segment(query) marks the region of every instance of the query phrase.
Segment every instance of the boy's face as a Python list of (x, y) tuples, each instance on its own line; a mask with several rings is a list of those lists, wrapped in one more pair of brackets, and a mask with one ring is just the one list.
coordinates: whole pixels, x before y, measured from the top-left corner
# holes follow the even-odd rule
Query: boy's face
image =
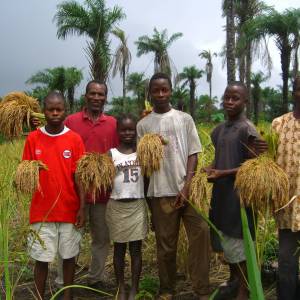
[(152, 81), (151, 85), (150, 90), (149, 89), (151, 99), (153, 103), (154, 107), (159, 108), (169, 107), (170, 98), (172, 93), (172, 92), (171, 88), (167, 79), (162, 78), (160, 79), (156, 79)]
[(132, 144), (136, 139), (136, 125), (134, 121), (130, 119), (124, 119), (118, 126), (117, 131), (121, 142), (125, 144)]
[(64, 102), (61, 98), (55, 97), (51, 98), (50, 98), (45, 102), (44, 111), (45, 117), (47, 124), (54, 126), (60, 126), (63, 122), (65, 118), (65, 109)]
[(295, 82), (295, 84), (293, 94), (294, 101), (298, 104), (300, 104), (300, 78), (297, 78)]
[(233, 86), (228, 86), (225, 90), (223, 103), (224, 109), (229, 117), (233, 117), (240, 114), (240, 113), (244, 110), (247, 99), (246, 91), (243, 87), (239, 86), (231, 85)]
[(85, 95), (86, 102), (87, 108), (90, 111), (96, 114), (100, 113), (102, 112), (107, 98), (106, 91), (106, 87), (104, 84), (92, 83), (89, 86), (88, 92)]

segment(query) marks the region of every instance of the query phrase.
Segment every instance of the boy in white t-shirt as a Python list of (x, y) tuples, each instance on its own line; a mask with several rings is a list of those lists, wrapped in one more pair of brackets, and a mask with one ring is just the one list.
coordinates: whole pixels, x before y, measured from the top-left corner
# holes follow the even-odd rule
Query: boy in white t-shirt
[(157, 242), (157, 255), (160, 284), (160, 299), (171, 299), (174, 292), (176, 273), (176, 260), (177, 244), (181, 219), (185, 227), (189, 242), (189, 253), (188, 264), (190, 276), (194, 290), (200, 300), (208, 299), (209, 289), (209, 233), (207, 224), (187, 202), (190, 182), (194, 174), (197, 164), (197, 155), (202, 150), (196, 127), (192, 118), (189, 114), (174, 109), (169, 105), (172, 92), (172, 85), (169, 76), (163, 73), (157, 73), (152, 76), (149, 85), (149, 92), (153, 106), (153, 111), (137, 123), (137, 129), (138, 139), (148, 133), (157, 133), (169, 142), (165, 147), (164, 156), (160, 169), (151, 176), (147, 193)]

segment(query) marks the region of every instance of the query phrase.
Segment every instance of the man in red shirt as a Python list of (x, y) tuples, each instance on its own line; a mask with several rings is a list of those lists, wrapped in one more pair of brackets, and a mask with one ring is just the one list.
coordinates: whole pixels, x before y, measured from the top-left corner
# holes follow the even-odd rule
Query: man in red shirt
[[(77, 194), (74, 178), (74, 174), (76, 169), (76, 162), (84, 152), (84, 145), (79, 135), (72, 131), (63, 124), (65, 113), (64, 97), (58, 92), (50, 92), (44, 101), (44, 113), (47, 124), (43, 127), (30, 133), (26, 141), (23, 153), (23, 160), (40, 160), (47, 166), (48, 170), (41, 170), (39, 176), (39, 181), (40, 187), (33, 195), (30, 208), (30, 222), (32, 230), (38, 233), (40, 241), (34, 236), (30, 235), (28, 239), (29, 244), (28, 247), (30, 255), (35, 260), (34, 277), (35, 285), (36, 289), (35, 293), (36, 299), (44, 299), (45, 286), (48, 272), (48, 263), (53, 261), (58, 252), (63, 261), (64, 286), (72, 285), (75, 271), (75, 258), (79, 252), (81, 233), (77, 229), (83, 226), (85, 216), (84, 209), (85, 203), (83, 193), (79, 192), (80, 200)], [(64, 300), (70, 300), (72, 298), (70, 289), (66, 289), (64, 293)]]
[[(80, 135), (84, 143), (87, 152), (94, 152), (105, 153), (110, 149), (118, 146), (118, 137), (116, 131), (116, 122), (115, 118), (104, 114), (103, 109), (107, 99), (107, 85), (97, 80), (92, 80), (86, 85), (85, 102), (85, 108), (81, 111), (68, 116), (65, 121), (66, 126)], [(109, 234), (105, 220), (106, 204), (109, 199), (109, 193), (100, 193), (96, 198), (95, 204), (91, 197), (87, 197), (86, 202), (87, 217), (89, 220), (92, 242), (91, 248), (92, 256), (88, 277), (88, 284), (102, 289), (104, 287), (100, 285), (105, 281), (104, 274), (104, 269), (109, 247)]]

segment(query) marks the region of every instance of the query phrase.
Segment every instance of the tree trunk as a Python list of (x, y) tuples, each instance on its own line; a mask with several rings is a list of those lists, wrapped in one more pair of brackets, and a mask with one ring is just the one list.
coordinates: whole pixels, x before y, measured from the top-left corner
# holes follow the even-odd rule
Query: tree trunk
[(245, 73), (246, 85), (247, 89), (248, 101), (246, 105), (246, 110), (247, 118), (249, 119), (251, 118), (252, 102), (251, 83), (251, 74), (252, 60), (251, 47), (251, 43), (248, 43), (246, 49), (246, 75)]
[(235, 63), (235, 34), (234, 13), (234, 5), (233, 0), (228, 0), (227, 2), (226, 15), (226, 47), (227, 69), (227, 82), (229, 83), (235, 81), (235, 68), (236, 70)]
[(290, 47), (288, 39), (284, 40), (286, 41), (283, 41), (281, 53), (281, 58), (282, 78), (283, 83), (282, 90), (282, 114), (284, 114), (288, 112), (288, 86), (289, 74), (289, 70), (291, 54), (291, 47)]
[(195, 119), (195, 93), (196, 85), (194, 81), (192, 80), (190, 83), (190, 113), (193, 119)]
[(295, 80), (295, 78), (296, 78), (298, 74), (299, 66), (298, 54), (300, 43), (300, 37), (299, 35), (296, 39), (295, 47), (294, 49), (295, 53), (294, 54), (293, 71), (293, 80)]
[(125, 109), (126, 93), (126, 67), (124, 64), (122, 67), (122, 76), (123, 92), (122, 107), (123, 113)]
[(69, 87), (71, 88), (68, 88), (67, 92), (70, 110), (71, 113), (73, 113), (74, 109), (74, 95), (75, 91), (74, 87)]
[(209, 124), (211, 122), (212, 106), (212, 80), (210, 77), (209, 86), (210, 101), (209, 105), (208, 120)]

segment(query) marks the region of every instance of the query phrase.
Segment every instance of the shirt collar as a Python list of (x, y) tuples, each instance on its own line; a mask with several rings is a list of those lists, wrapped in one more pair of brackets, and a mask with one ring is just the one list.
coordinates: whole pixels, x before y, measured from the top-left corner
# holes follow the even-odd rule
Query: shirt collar
[(231, 121), (232, 120), (227, 120), (225, 123), (226, 126), (229, 127), (237, 123), (238, 122), (246, 120), (246, 116), (244, 112), (242, 112), (235, 120)]
[[(95, 123), (102, 122), (106, 121), (107, 120), (107, 116), (102, 112), (98, 118), (95, 122)], [(87, 109), (85, 108), (83, 108), (82, 112), (82, 116), (84, 120), (88, 120), (92, 121), (89, 117), (87, 113)]]

